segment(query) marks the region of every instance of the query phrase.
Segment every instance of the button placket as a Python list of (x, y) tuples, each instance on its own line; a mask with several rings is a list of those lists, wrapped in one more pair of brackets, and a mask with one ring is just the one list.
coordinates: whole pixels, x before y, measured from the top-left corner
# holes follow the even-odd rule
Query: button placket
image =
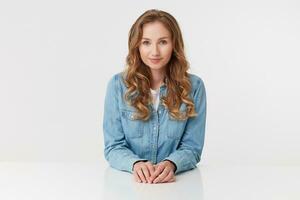
[(158, 113), (159, 112), (155, 111), (154, 116), (152, 127), (152, 133), (153, 131), (152, 139), (153, 137), (152, 150), (152, 154), (151, 152), (152, 156), (150, 157), (152, 157), (152, 161), (155, 163), (156, 163), (157, 157), (156, 158), (157, 154), (157, 150), (158, 136)]

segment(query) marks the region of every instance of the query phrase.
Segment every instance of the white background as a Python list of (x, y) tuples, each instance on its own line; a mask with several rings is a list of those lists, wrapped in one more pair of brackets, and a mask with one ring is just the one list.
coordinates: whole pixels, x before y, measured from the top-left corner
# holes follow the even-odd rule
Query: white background
[(295, 0), (276, 1), (266, 0), (243, 1), (235, 0), (219, 1), (126, 1), (70, 1), (62, 0), (46, 1), (0, 1), (0, 161), (94, 161), (103, 160), (103, 139), (102, 126), (103, 106), (107, 81), (111, 76), (124, 68), (127, 51), (128, 32), (137, 17), (149, 8), (157, 8), (167, 11), (177, 19), (182, 30), (186, 48), (187, 57), (191, 65), (190, 72), (199, 75), (204, 81), (207, 92), (207, 123), (205, 143), (201, 163), (206, 164), (300, 164), (300, 129), (299, 125), (300, 101), (299, 59), (300, 51), (300, 2)]

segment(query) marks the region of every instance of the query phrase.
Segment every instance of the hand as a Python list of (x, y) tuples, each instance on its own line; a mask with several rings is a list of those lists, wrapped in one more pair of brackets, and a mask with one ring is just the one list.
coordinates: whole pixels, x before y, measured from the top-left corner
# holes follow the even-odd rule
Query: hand
[(150, 176), (152, 176), (154, 174), (155, 168), (153, 164), (149, 161), (145, 162), (146, 161), (139, 161), (135, 163), (133, 167), (133, 172), (136, 183), (137, 182), (142, 183), (140, 182), (146, 183), (150, 183)]
[(175, 172), (174, 174), (175, 169), (175, 165), (171, 162), (167, 160), (165, 161), (163, 161), (154, 166), (155, 167), (155, 171), (152, 176), (151, 174), (150, 181), (152, 183), (159, 183), (174, 182), (175, 180)]

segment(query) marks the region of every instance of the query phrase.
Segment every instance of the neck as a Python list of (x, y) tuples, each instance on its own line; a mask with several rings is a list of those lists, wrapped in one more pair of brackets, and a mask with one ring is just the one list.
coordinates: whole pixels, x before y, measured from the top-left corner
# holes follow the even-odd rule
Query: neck
[(151, 87), (154, 91), (155, 90), (160, 87), (160, 86), (163, 82), (165, 77), (165, 72), (163, 71), (155, 70), (151, 70), (152, 78), (151, 83)]

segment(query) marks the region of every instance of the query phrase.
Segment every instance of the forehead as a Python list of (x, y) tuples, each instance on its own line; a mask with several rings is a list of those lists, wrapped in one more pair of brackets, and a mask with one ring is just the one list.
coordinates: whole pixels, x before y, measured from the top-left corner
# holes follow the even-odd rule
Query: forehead
[(169, 30), (160, 22), (156, 21), (157, 22), (146, 23), (148, 24), (143, 25), (143, 38), (154, 39), (159, 39), (163, 37), (170, 37), (171, 35)]

